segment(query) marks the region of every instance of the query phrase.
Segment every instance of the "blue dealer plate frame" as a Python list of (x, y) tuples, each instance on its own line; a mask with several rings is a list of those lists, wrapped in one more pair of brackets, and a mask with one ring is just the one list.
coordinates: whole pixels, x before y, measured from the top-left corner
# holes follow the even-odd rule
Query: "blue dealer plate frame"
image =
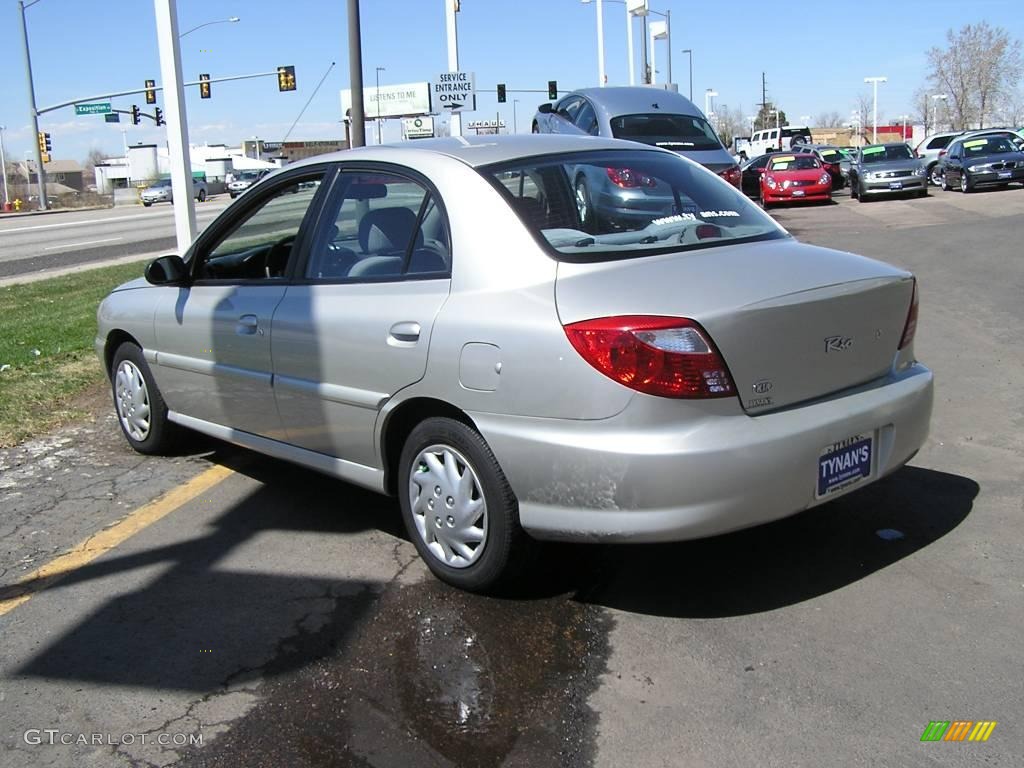
[(874, 436), (855, 435), (832, 445), (826, 448), (819, 457), (816, 490), (816, 498), (821, 499), (838, 493), (871, 477), (874, 454)]

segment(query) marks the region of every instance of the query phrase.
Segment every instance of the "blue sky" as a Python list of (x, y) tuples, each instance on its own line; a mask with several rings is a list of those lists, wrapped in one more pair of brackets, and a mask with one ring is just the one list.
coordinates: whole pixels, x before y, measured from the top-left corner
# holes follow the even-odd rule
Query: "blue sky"
[[(717, 102), (753, 114), (760, 99), (761, 71), (767, 71), (769, 95), (792, 119), (834, 111), (848, 117), (859, 93), (868, 93), (863, 77), (884, 74), (890, 81), (879, 89), (879, 113), (888, 117), (911, 111), (911, 93), (924, 82), (926, 49), (942, 43), (947, 29), (986, 20), (1024, 39), (1024, 5), (1017, 0), (863, 0), (856, 5), (735, 1), (652, 0), (651, 8), (672, 13), (673, 79), (688, 91), (688, 62), (681, 49), (693, 48), (693, 95), (701, 108), (706, 87), (719, 91)], [(213, 84), (213, 98), (200, 101), (196, 88), (187, 89), (187, 109), (192, 143), (236, 143), (244, 138), (281, 139), (333, 60), (337, 63), (294, 131), (294, 140), (342, 137), (339, 90), (349, 86), (345, 0), (177, 0), (180, 30), (236, 15), (241, 22), (204, 27), (182, 40), (183, 70), (190, 80), (203, 71), (218, 76), (266, 71), (288, 64), (296, 66), (298, 91), (279, 94), (273, 78)], [(509, 94), (510, 103), (498, 106), (493, 85), (504, 81), (510, 89), (546, 89), (547, 80), (556, 79), (562, 90), (597, 85), (596, 4), (569, 0), (464, 0), (458, 17), (461, 69), (476, 72), (478, 110), (463, 119), (490, 119), (498, 112), (512, 126), (512, 99), (517, 97), (518, 130), (528, 132), (530, 118), (545, 94)], [(152, 0), (42, 0), (27, 10), (38, 106), (42, 107), (73, 98), (141, 86), (146, 78), (160, 79)], [(361, 0), (364, 82), (372, 86), (379, 65), (382, 85), (426, 81), (447, 70), (443, 0)], [(17, 6), (13, 0), (1, 0), (0, 45), (7, 71), (0, 81), (0, 117), (9, 158), (23, 159), (32, 146)], [(124, 127), (128, 142), (164, 142), (163, 130), (150, 125), (106, 124), (101, 117), (76, 117), (71, 107), (41, 116), (41, 129), (51, 132), (55, 157), (83, 160), (92, 147), (119, 154)], [(610, 84), (628, 84), (624, 5), (604, 0), (606, 66)], [(659, 41), (656, 59), (662, 82), (667, 78), (666, 44)], [(115, 99), (116, 108), (144, 103), (141, 97)], [(398, 121), (385, 128), (385, 141), (399, 138)], [(640, 33), (637, 22), (635, 44), (639, 59)]]

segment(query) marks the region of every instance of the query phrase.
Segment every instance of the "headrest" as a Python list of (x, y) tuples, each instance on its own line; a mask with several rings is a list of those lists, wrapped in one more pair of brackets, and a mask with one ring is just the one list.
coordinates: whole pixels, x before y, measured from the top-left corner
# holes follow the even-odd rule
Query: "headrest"
[[(404, 252), (417, 225), (417, 216), (411, 209), (404, 207), (389, 207), (370, 210), (360, 221), (358, 232), (359, 241), (364, 253), (371, 254), (399, 251)], [(422, 231), (417, 230), (416, 248), (421, 246), (423, 241)]]

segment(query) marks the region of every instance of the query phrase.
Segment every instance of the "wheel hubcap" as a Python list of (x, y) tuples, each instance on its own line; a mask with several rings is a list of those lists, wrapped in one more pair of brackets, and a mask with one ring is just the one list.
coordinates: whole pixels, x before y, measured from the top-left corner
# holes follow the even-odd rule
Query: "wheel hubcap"
[(151, 427), (150, 416), (150, 402), (145, 381), (138, 367), (132, 361), (124, 360), (118, 367), (115, 377), (115, 400), (118, 416), (125, 431), (133, 440), (142, 441), (148, 436)]
[(449, 446), (439, 444), (431, 446), (420, 452), (412, 464), (409, 480), (409, 496), (413, 519), (419, 536), (430, 552), (439, 561), (453, 568), (466, 568), (478, 560), (484, 550), (487, 534), (487, 508), (479, 480), (472, 466), (459, 452)]
[(586, 189), (583, 184), (578, 184), (576, 188), (576, 202), (580, 219), (585, 222), (589, 213), (588, 208), (589, 208)]
[(966, 191), (968, 187), (966, 174), (961, 174), (960, 179), (960, 187), (962, 191)]

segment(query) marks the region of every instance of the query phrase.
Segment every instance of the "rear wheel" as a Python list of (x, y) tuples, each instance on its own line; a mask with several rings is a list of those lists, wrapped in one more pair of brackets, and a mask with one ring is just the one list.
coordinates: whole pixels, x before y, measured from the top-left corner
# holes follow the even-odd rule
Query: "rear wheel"
[(576, 179), (575, 186), (575, 200), (578, 212), (581, 228), (586, 232), (594, 234), (598, 231), (597, 218), (596, 214), (593, 208), (591, 196), (585, 178), (581, 176)]
[(949, 191), (950, 187), (948, 182), (947, 175), (943, 173), (940, 179), (940, 186), (943, 191)]
[(530, 541), (520, 526), (517, 500), (497, 460), (480, 434), (464, 423), (448, 418), (428, 418), (417, 426), (407, 439), (399, 461), (399, 494), (403, 518), (410, 538), (428, 567), (439, 579), (459, 588), (476, 592), (489, 591), (508, 579)]
[(969, 193), (973, 191), (973, 186), (970, 180), (969, 175), (966, 171), (962, 170), (960, 174), (960, 179), (959, 188), (962, 193)]
[(532, 133), (536, 134), (540, 133), (539, 127), (537, 123), (535, 121), (532, 125)]
[(942, 186), (942, 177), (941, 168), (937, 161), (928, 167), (927, 174), (931, 184), (935, 186)]
[(177, 427), (167, 420), (167, 408), (157, 387), (139, 346), (131, 342), (125, 342), (117, 348), (112, 362), (111, 377), (113, 397), (120, 427), (127, 441), (135, 451), (145, 454), (160, 454), (171, 448), (177, 436)]
[(152, 206), (152, 202), (150, 202), (144, 201), (143, 204), (144, 207), (150, 207)]

